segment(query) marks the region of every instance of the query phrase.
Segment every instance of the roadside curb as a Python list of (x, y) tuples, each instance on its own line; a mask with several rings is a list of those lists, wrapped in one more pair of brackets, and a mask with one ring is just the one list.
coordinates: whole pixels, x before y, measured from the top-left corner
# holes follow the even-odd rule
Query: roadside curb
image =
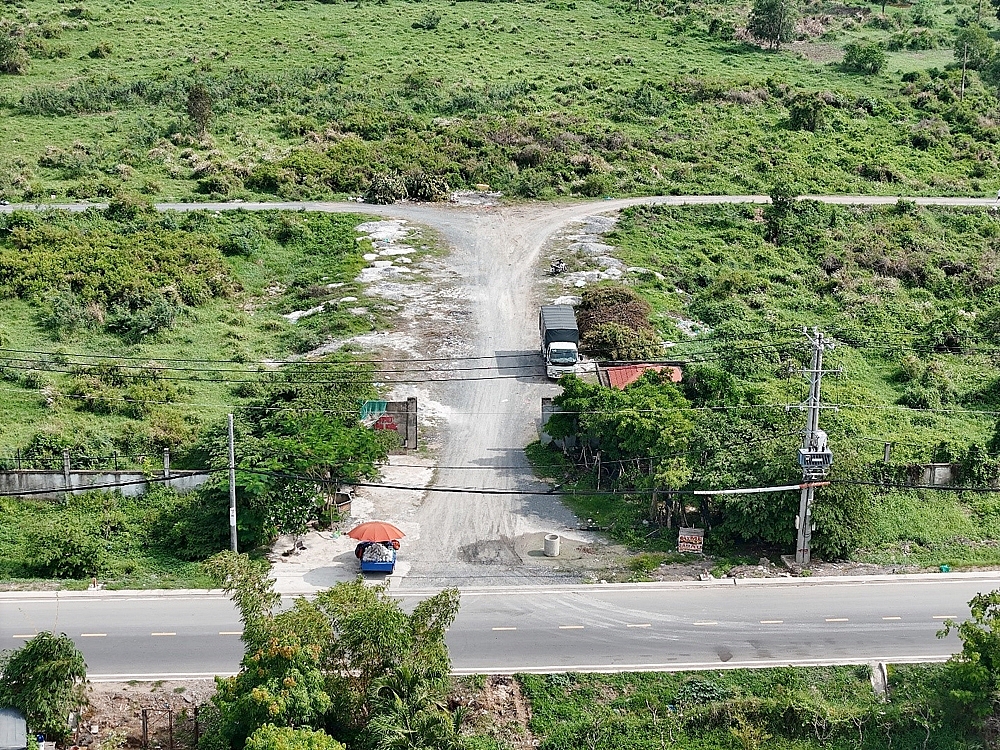
[[(469, 596), (527, 594), (664, 591), (696, 588), (795, 587), (877, 585), (894, 584), (923, 584), (947, 581), (961, 582), (990, 581), (1000, 588), (1000, 570), (946, 573), (923, 573), (862, 576), (768, 577), (739, 579), (721, 578), (704, 581), (664, 581), (660, 582), (546, 585), (479, 587), (458, 587), (461, 594)], [(0, 601), (79, 600), (226, 599), (230, 598), (220, 589), (179, 589), (157, 590), (146, 590), (25, 591), (0, 592)], [(447, 586), (433, 588), (391, 588), (388, 595), (399, 598), (424, 597), (434, 595)], [(316, 591), (282, 592), (282, 598), (311, 597)]]
[[(495, 594), (568, 593), (647, 591), (658, 591), (697, 588), (732, 588), (777, 586), (782, 587), (844, 586), (897, 584), (924, 584), (946, 581), (992, 581), (1000, 588), (1000, 571), (976, 571), (964, 573), (925, 573), (860, 576), (785, 577), (732, 579), (727, 577), (705, 581), (675, 581), (626, 583), (547, 585), (516, 587), (459, 587), (460, 594), (475, 596)], [(433, 595), (442, 588), (430, 589), (394, 589), (391, 594), (398, 597), (413, 597)]]

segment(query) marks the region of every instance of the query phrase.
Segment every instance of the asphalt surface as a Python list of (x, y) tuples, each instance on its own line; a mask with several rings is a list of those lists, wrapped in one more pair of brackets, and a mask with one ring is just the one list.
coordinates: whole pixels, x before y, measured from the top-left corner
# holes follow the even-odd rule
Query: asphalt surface
[[(669, 670), (888, 662), (941, 661), (957, 649), (957, 638), (939, 639), (935, 636), (945, 619), (968, 617), (967, 603), (976, 593), (1000, 587), (1000, 573), (980, 575), (914, 576), (881, 579), (756, 581), (592, 586), (499, 588), (463, 591), (461, 610), (447, 637), (456, 673)], [(215, 592), (72, 592), (59, 595), (37, 592), (0, 595), (0, 647), (13, 648), (41, 629), (64, 632), (73, 637), (85, 655), (92, 679), (105, 681), (200, 678), (236, 672), (242, 652), (239, 620), (231, 602)], [(400, 593), (407, 607), (429, 592)]]

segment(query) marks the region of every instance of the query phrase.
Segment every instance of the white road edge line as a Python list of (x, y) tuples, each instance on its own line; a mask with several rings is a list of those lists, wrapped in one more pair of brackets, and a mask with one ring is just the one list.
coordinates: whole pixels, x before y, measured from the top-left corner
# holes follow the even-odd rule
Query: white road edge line
[(943, 662), (952, 657), (951, 653), (921, 656), (874, 656), (866, 658), (789, 660), (726, 662), (711, 662), (636, 664), (556, 665), (538, 667), (528, 666), (513, 667), (507, 666), (487, 666), (453, 669), (451, 673), (455, 675), (488, 674), (547, 673), (581, 672), (598, 673), (645, 672), (654, 671), (670, 672), (770, 668), (789, 666), (817, 667), (822, 666), (846, 666), (883, 661), (890, 664)]

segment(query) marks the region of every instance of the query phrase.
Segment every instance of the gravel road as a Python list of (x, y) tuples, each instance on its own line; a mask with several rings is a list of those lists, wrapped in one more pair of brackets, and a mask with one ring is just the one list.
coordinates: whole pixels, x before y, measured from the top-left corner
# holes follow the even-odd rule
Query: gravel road
[[(493, 358), (499, 353), (509, 356), (491, 361), (505, 365), (537, 363), (537, 308), (541, 301), (536, 260), (547, 239), (568, 222), (638, 204), (766, 203), (767, 196), (667, 196), (661, 197), (554, 204), (542, 203), (513, 206), (458, 206), (443, 204), (401, 204), (382, 206), (354, 203), (244, 203), (160, 204), (160, 210), (299, 210), (372, 214), (406, 220), (433, 228), (452, 248), (447, 263), (459, 276), (470, 306), (471, 321), (455, 321), (468, 327), (469, 354)], [(401, 587), (427, 587), (443, 585), (509, 585), (558, 582), (577, 575), (537, 563), (523, 547), (525, 537), (552, 531), (585, 542), (587, 535), (573, 531), (579, 522), (557, 499), (543, 494), (514, 496), (429, 491), (416, 516), (421, 531), (417, 540), (405, 550), (411, 568)], [(442, 468), (437, 472), (433, 486), (541, 490), (545, 487), (533, 478), (522, 448), (537, 436), (541, 397), (555, 394), (558, 390), (541, 374), (526, 377), (453, 381), (430, 386), (433, 398), (451, 410), (438, 461), (441, 466), (481, 466), (475, 470)], [(919, 204), (982, 206), (996, 205), (990, 198), (912, 198)], [(813, 196), (827, 202), (859, 204), (894, 203), (895, 197), (859, 196)], [(75, 204), (52, 207), (79, 210), (87, 207)], [(474, 375), (479, 379), (492, 371), (477, 371)], [(2, 206), (0, 212), (19, 207)]]

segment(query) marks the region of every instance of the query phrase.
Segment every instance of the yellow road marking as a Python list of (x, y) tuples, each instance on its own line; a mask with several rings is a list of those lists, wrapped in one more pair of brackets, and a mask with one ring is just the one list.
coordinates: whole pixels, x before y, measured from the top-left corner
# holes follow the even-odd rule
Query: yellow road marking
[(150, 636), (176, 636), (176, 632), (154, 632), (150, 634), (152, 635)]
[(584, 625), (559, 625), (559, 629), (563, 630), (576, 629), (584, 629)]

